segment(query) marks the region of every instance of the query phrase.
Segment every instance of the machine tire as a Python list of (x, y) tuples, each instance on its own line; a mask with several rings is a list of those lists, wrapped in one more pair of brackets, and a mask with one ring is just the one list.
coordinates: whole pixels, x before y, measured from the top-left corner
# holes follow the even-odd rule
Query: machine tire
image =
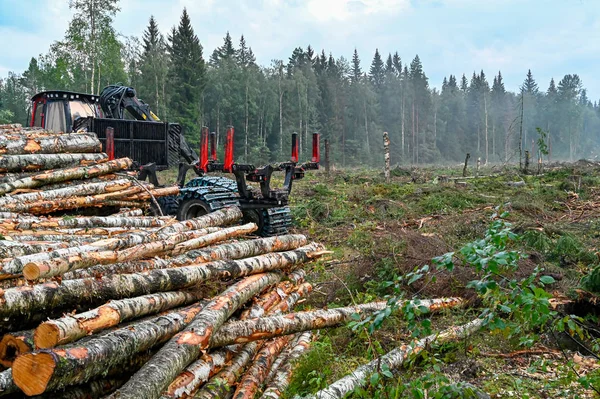
[(205, 201), (198, 199), (184, 199), (179, 205), (177, 213), (177, 220), (182, 221), (192, 219), (212, 212), (210, 207)]
[[(161, 212), (165, 216), (173, 216), (177, 215), (178, 210), (179, 206), (179, 198), (175, 194), (170, 196), (156, 198), (156, 201), (160, 207)], [(156, 206), (152, 200), (151, 204), (152, 214), (156, 216), (160, 216), (160, 212), (156, 208)]]

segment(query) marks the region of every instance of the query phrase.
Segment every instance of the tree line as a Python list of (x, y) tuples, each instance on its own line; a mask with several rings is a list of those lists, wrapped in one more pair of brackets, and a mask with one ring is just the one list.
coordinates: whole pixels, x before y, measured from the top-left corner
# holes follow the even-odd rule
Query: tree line
[(47, 88), (97, 93), (106, 85), (118, 82), (135, 87), (140, 98), (147, 102), (162, 119), (180, 123), (189, 141), (197, 146), (202, 125), (208, 126), (222, 140), (228, 124), (236, 128), (236, 155), (239, 160), (257, 163), (282, 160), (289, 156), (290, 133), (299, 132), (301, 155), (309, 158), (311, 132), (319, 132), (330, 141), (333, 162), (345, 166), (382, 164), (382, 132), (388, 131), (391, 141), (392, 164), (421, 164), (461, 161), (467, 152), (484, 162), (519, 162), (526, 150), (534, 157), (542, 151), (554, 159), (595, 158), (600, 140), (600, 103), (590, 101), (578, 74), (567, 74), (557, 82), (553, 79), (541, 89), (529, 70), (518, 92), (507, 91), (500, 71), (490, 78), (482, 71), (467, 75), (449, 75), (444, 79), (440, 90), (431, 87), (418, 54), (408, 63), (398, 53), (383, 55), (376, 49), (368, 70), (363, 70), (360, 56), (356, 50), (350, 58), (315, 51), (312, 46), (295, 48), (288, 60), (274, 60), (267, 66), (259, 65), (250, 46), (243, 36), (236, 42), (227, 32), (222, 45), (205, 59), (204, 50), (185, 9), (178, 24), (164, 38), (153, 16), (140, 38), (120, 36), (111, 25), (118, 10), (118, 0), (75, 0), (70, 3), (75, 13), (63, 40), (55, 42), (47, 53), (31, 59), (28, 69), (21, 74), (12, 73), (0, 81), (0, 121), (26, 122), (30, 96)]

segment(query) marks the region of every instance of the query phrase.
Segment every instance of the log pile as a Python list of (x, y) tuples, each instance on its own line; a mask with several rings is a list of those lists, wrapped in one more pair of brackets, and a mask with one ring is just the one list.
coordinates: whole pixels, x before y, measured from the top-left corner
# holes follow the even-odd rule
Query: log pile
[(26, 129), (17, 124), (0, 125), (0, 196), (0, 213), (16, 214), (45, 215), (61, 211), (106, 207), (119, 207), (145, 210), (156, 197), (178, 194), (178, 187), (159, 188), (147, 183), (136, 180), (125, 171), (132, 166), (132, 161), (126, 158), (111, 160), (102, 151), (101, 143), (94, 133), (55, 133), (36, 128)]
[[(310, 331), (342, 325), (360, 314), (368, 315), (385, 308), (387, 302), (376, 302), (344, 308), (315, 310), (293, 313), (293, 309), (311, 292), (312, 286), (305, 281), (304, 265), (328, 253), (321, 245), (309, 242), (304, 235), (289, 235), (267, 238), (247, 238), (258, 227), (253, 224), (239, 224), (243, 216), (239, 208), (226, 208), (195, 219), (181, 222), (165, 217), (148, 217), (125, 213), (104, 217), (41, 218), (16, 214), (0, 222), (0, 227), (15, 246), (6, 246), (0, 268), (2, 287), (0, 299), (0, 364), (6, 368), (0, 375), (0, 396), (13, 397), (41, 396), (46, 397), (177, 398), (252, 398), (262, 394), (266, 398), (279, 398), (289, 382), (296, 362), (316, 335)], [(432, 311), (458, 305), (460, 299), (421, 300), (421, 304)], [(44, 239), (31, 241), (18, 240), (20, 234)]]

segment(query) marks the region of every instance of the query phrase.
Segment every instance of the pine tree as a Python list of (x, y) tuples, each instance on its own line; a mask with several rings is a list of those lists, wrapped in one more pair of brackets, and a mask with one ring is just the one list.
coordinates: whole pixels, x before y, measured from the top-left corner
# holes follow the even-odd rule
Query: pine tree
[(369, 74), (371, 81), (377, 90), (381, 90), (384, 83), (385, 75), (385, 67), (379, 52), (377, 48), (374, 57), (372, 61)]
[(206, 68), (202, 53), (202, 47), (191, 25), (190, 19), (185, 7), (179, 25), (170, 38), (171, 69), (169, 74), (170, 85), (174, 88), (170, 100), (170, 106), (173, 119), (178, 121), (183, 126), (185, 136), (194, 144), (199, 143), (199, 128), (202, 124), (200, 111), (202, 94), (206, 83)]

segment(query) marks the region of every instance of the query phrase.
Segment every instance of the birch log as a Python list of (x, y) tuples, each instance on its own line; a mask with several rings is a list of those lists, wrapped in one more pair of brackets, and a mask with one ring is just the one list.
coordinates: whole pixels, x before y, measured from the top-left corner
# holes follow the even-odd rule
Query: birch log
[(4, 230), (11, 231), (33, 230), (59, 228), (95, 228), (99, 227), (112, 228), (145, 228), (162, 227), (171, 223), (174, 219), (170, 217), (163, 218), (157, 217), (126, 217), (122, 216), (116, 217), (101, 217), (96, 216), (92, 217), (56, 218), (46, 218), (14, 219), (0, 220), (0, 228)]
[(106, 154), (100, 153), (81, 154), (75, 153), (52, 153), (50, 154), (37, 154), (15, 155), (0, 155), (0, 173), (15, 172), (25, 172), (82, 166), (84, 166), (101, 161), (107, 158)]
[(0, 341), (0, 364), (7, 368), (12, 367), (12, 364), (16, 358), (21, 354), (30, 352), (34, 349), (33, 330), (24, 330), (26, 331), (13, 332), (5, 334)]
[[(22, 315), (41, 313), (47, 310), (68, 306), (100, 303), (110, 299), (118, 299), (144, 295), (149, 293), (169, 291), (188, 288), (209, 279), (242, 277), (243, 276), (292, 267), (306, 262), (321, 255), (322, 246), (318, 244), (311, 244), (293, 251), (274, 253), (239, 260), (217, 261), (201, 265), (151, 271), (141, 274), (124, 274), (74, 280), (64, 280), (60, 283), (54, 282), (30, 286), (6, 289), (0, 299), (0, 317), (8, 318)], [(0, 321), (0, 326), (5, 321)]]
[(222, 324), (245, 302), (268, 286), (277, 283), (281, 277), (277, 274), (271, 273), (252, 275), (231, 286), (222, 294), (211, 301), (182, 332), (177, 334), (159, 350), (157, 354), (136, 373), (127, 383), (109, 398), (130, 399), (140, 398), (151, 399), (159, 398), (161, 394), (181, 371), (199, 356), (201, 351), (207, 349), (213, 332), (219, 329)]
[(0, 195), (6, 194), (19, 189), (27, 189), (39, 187), (49, 184), (71, 180), (95, 177), (127, 169), (132, 166), (132, 160), (128, 158), (122, 158), (94, 165), (78, 167), (66, 169), (59, 169), (38, 174), (11, 182), (0, 184)]
[(226, 259), (234, 260), (261, 255), (268, 253), (293, 250), (307, 244), (306, 236), (300, 235), (286, 235), (238, 242), (229, 244), (224, 244), (201, 250), (194, 250), (182, 255), (168, 259), (155, 258), (137, 261), (120, 263), (112, 265), (102, 265), (70, 272), (63, 275), (63, 279), (76, 279), (100, 276), (111, 274), (138, 273), (156, 269), (162, 269), (185, 266)]
[[(0, 276), (5, 275), (7, 277), (21, 275), (26, 264), (39, 262), (51, 259), (60, 259), (68, 255), (91, 252), (98, 252), (104, 250), (114, 250), (133, 246), (157, 240), (168, 239), (171, 235), (191, 230), (198, 230), (212, 226), (228, 224), (242, 217), (241, 211), (237, 208), (227, 208), (184, 222), (176, 223), (154, 232), (130, 233), (107, 239), (98, 241), (90, 245), (79, 247), (72, 247), (51, 252), (37, 254), (15, 258), (0, 266)], [(133, 219), (129, 222), (122, 222), (124, 223), (135, 224), (134, 220), (139, 218), (122, 218), (125, 219)], [(108, 218), (106, 218), (102, 221), (106, 222)], [(213, 232), (217, 230), (212, 230), (208, 232)]]
[(0, 136), (0, 154), (12, 155), (25, 154), (48, 154), (71, 153), (92, 153), (101, 152), (102, 146), (96, 135), (92, 133), (88, 134), (78, 133), (76, 134), (68, 134), (44, 136), (37, 138), (32, 138), (25, 136), (17, 135), (8, 137), (6, 136)]
[(309, 348), (314, 335), (310, 332), (307, 332), (300, 335), (294, 343), (293, 349), (290, 352), (281, 368), (277, 370), (272, 380), (267, 387), (260, 399), (279, 399), (288, 387), (291, 379), (295, 363)]
[(123, 190), (131, 186), (131, 181), (126, 179), (92, 183), (88, 183), (77, 185), (71, 185), (67, 187), (51, 190), (46, 190), (23, 194), (14, 195), (10, 195), (0, 198), (0, 207), (5, 208), (10, 208), (13, 203), (21, 203), (34, 202), (46, 200), (56, 200), (61, 198), (86, 195), (90, 195)]
[[(160, 312), (197, 301), (201, 298), (197, 294), (178, 291), (146, 295), (139, 297), (113, 301), (89, 311), (72, 315), (66, 315), (59, 319), (46, 321), (36, 328), (33, 336), (36, 347), (44, 349), (66, 344), (94, 333), (117, 325), (125, 321)], [(0, 355), (2, 350), (0, 342)]]
[(177, 311), (171, 312), (146, 321), (134, 324), (111, 332), (89, 340), (79, 345), (74, 345), (59, 349), (46, 349), (22, 355), (13, 362), (13, 378), (16, 385), (28, 395), (35, 395), (73, 385), (80, 384), (105, 373), (109, 368), (126, 364), (129, 360), (133, 359), (135, 354), (145, 351), (156, 345), (166, 341), (189, 324), (201, 310), (205, 303), (199, 303)]
[[(140, 244), (123, 250), (116, 251), (80, 252), (64, 257), (28, 262), (23, 269), (23, 274), (27, 280), (35, 280), (41, 278), (47, 278), (64, 274), (79, 269), (90, 267), (96, 265), (104, 265), (122, 262), (129, 260), (133, 261), (156, 255), (174, 248), (180, 242), (200, 237), (219, 233), (221, 230), (217, 228), (208, 228), (204, 229), (184, 232), (172, 235), (167, 239)], [(245, 226), (231, 228), (224, 234), (218, 235), (219, 239), (228, 235), (232, 237), (256, 230), (256, 225), (252, 224), (252, 226)]]
[(468, 336), (478, 331), (484, 324), (484, 319), (476, 319), (464, 325), (451, 327), (437, 334), (433, 334), (417, 341), (409, 345), (404, 345), (371, 362), (359, 367), (349, 375), (337, 381), (313, 395), (304, 396), (305, 399), (340, 399), (345, 397), (349, 393), (359, 386), (364, 386), (371, 374), (384, 365), (388, 366), (391, 370), (399, 368), (406, 362), (422, 351), (428, 346), (432, 344), (439, 344), (459, 340)]
[(39, 252), (62, 248), (66, 248), (68, 244), (61, 242), (28, 242), (9, 240), (0, 240), (0, 259), (4, 259), (34, 254)]
[[(162, 394), (161, 399), (186, 398), (194, 394), (202, 384), (207, 381), (232, 359), (232, 357), (242, 349), (243, 345), (239, 344), (221, 348), (215, 351), (211, 351), (210, 354), (205, 354), (198, 360), (191, 364), (173, 380), (166, 391)], [(276, 314), (280, 312), (279, 308), (273, 308), (267, 311), (270, 314)], [(296, 302), (290, 301), (288, 306), (293, 307)], [(253, 315), (241, 315), (242, 319), (245, 317), (255, 316)], [(302, 276), (291, 276), (293, 279)], [(299, 296), (294, 300), (296, 301), (301, 297)], [(306, 294), (306, 291), (301, 292)]]
[[(211, 347), (217, 347), (271, 338), (306, 331), (336, 326), (351, 320), (354, 314), (370, 314), (384, 309), (388, 306), (387, 302), (374, 302), (366, 304), (342, 308), (292, 313), (280, 316), (265, 317), (251, 320), (230, 322), (219, 329), (211, 339)], [(431, 312), (441, 309), (455, 307), (463, 303), (460, 298), (442, 298), (440, 299), (429, 299), (409, 301), (416, 306), (425, 307)], [(403, 305), (407, 301), (401, 301)]]

